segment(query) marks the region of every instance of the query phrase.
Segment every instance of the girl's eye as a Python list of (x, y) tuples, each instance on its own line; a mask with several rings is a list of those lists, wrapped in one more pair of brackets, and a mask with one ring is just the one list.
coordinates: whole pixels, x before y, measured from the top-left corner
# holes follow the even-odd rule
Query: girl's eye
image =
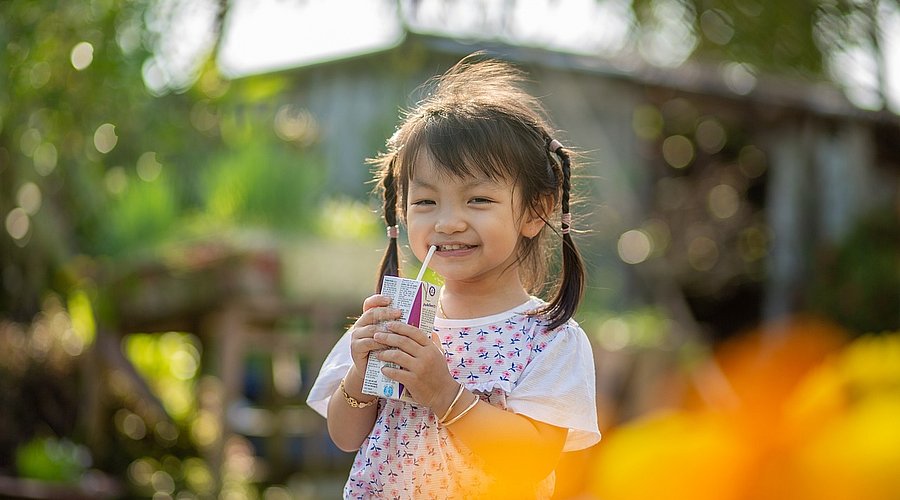
[(471, 202), (477, 204), (484, 204), (491, 203), (494, 201), (490, 199), (482, 197), (475, 197), (471, 199)]
[(418, 200), (411, 203), (411, 205), (416, 206), (430, 205), (434, 205), (435, 203), (433, 200), (425, 199), (421, 200)]

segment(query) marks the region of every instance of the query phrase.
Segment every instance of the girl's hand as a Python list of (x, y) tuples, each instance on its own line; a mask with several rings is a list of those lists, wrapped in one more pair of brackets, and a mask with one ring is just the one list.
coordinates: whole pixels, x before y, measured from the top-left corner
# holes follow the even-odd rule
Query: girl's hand
[(363, 302), (363, 313), (357, 320), (351, 328), (351, 336), (350, 349), (353, 362), (358, 374), (365, 373), (368, 356), (371, 351), (385, 348), (385, 346), (376, 341), (373, 336), (383, 322), (401, 318), (401, 310), (389, 307), (392, 298), (381, 295), (372, 295)]
[(381, 371), (388, 377), (401, 383), (408, 388), (413, 398), (418, 402), (436, 410), (445, 410), (460, 387), (449, 373), (445, 356), (440, 347), (427, 335), (422, 330), (399, 321), (392, 321), (386, 324), (388, 331), (379, 331), (374, 334), (374, 341), (389, 348), (376, 354), (381, 360), (395, 363), (403, 369), (384, 367)]

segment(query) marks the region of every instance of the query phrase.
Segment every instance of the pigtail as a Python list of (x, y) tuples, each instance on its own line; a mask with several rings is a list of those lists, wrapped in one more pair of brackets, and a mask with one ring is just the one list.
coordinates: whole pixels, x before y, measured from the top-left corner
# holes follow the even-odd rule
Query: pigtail
[(376, 293), (380, 293), (381, 288), (384, 277), (388, 275), (393, 276), (399, 276), (399, 257), (398, 244), (399, 228), (397, 220), (397, 190), (394, 171), (396, 155), (395, 153), (388, 163), (381, 181), (381, 188), (383, 195), (383, 216), (387, 227), (388, 245), (381, 262), (376, 287)]
[(552, 329), (556, 328), (567, 322), (573, 316), (582, 297), (585, 283), (584, 265), (580, 254), (571, 236), (570, 231), (572, 222), (569, 204), (571, 185), (571, 164), (569, 155), (558, 141), (554, 140), (550, 143), (550, 150), (558, 156), (561, 162), (562, 178), (562, 189), (561, 204), (562, 212), (561, 223), (562, 243), (561, 247), (562, 255), (562, 278), (555, 296), (545, 309), (544, 313), (549, 322), (548, 327)]

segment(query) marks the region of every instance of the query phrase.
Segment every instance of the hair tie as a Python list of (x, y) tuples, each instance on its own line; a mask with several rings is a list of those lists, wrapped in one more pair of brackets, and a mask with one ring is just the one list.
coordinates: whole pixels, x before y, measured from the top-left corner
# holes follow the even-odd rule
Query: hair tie
[(387, 234), (388, 238), (394, 239), (398, 238), (399, 234), (399, 228), (396, 224), (392, 226), (387, 226)]
[(572, 220), (572, 216), (571, 213), (563, 213), (561, 216), (561, 234), (569, 234)]
[(559, 149), (563, 147), (561, 143), (558, 140), (554, 139), (549, 143), (549, 150), (554, 153), (557, 153)]

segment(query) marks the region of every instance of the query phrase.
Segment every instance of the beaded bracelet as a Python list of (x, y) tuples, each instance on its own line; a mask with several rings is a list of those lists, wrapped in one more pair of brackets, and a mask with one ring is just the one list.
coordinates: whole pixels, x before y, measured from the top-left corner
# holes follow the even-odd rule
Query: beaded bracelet
[(456, 416), (450, 420), (446, 422), (439, 422), (442, 426), (446, 427), (454, 423), (460, 419), (464, 416), (475, 407), (480, 400), (478, 396), (473, 394), (475, 397), (471, 404)]
[(439, 420), (439, 422), (445, 421), (452, 411), (455, 405), (458, 401), (462, 394), (464, 390), (464, 386), (460, 383), (459, 388), (454, 398), (446, 411), (443, 415)]

